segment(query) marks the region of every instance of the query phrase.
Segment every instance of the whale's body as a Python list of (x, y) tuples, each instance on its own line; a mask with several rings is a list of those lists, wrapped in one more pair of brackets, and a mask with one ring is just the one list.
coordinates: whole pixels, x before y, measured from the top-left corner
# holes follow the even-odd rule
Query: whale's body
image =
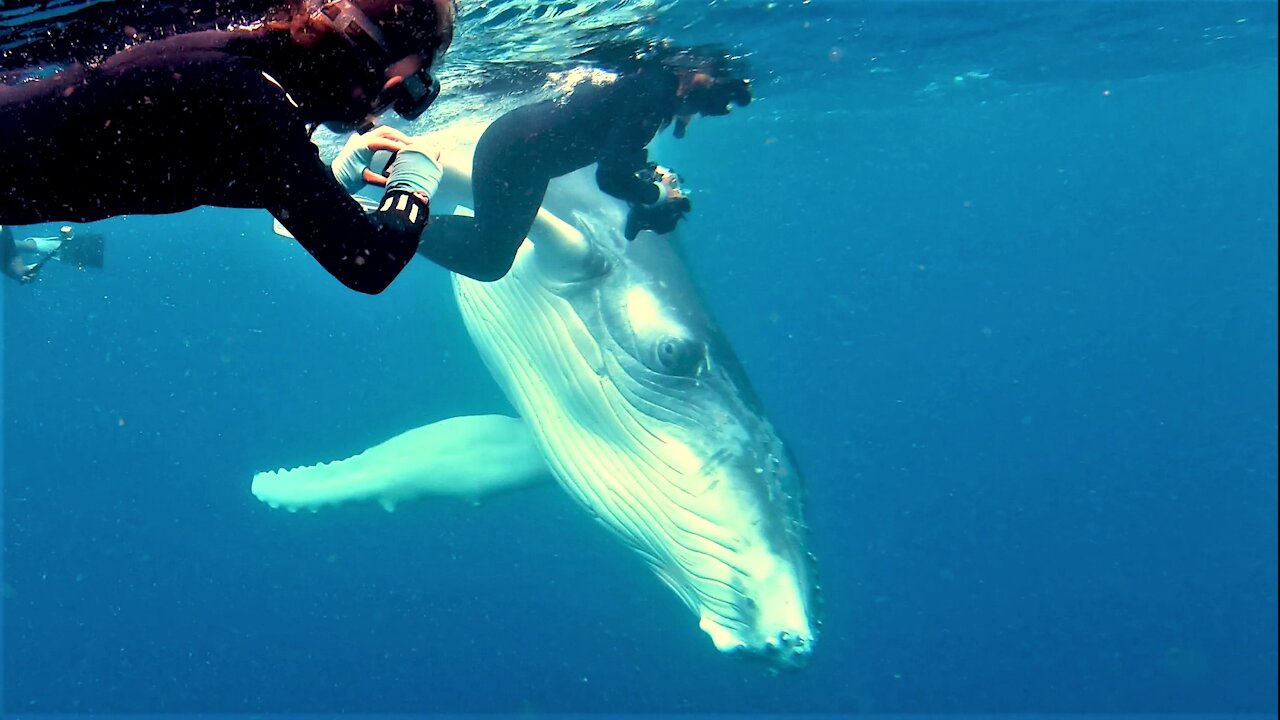
[[(491, 373), (525, 423), (527, 434), (512, 430), (511, 419), (486, 416), (465, 427), (457, 418), (413, 431), (354, 458), (329, 465), (258, 474), (253, 491), (272, 504), (311, 505), (356, 497), (376, 497), (388, 503), (422, 492), (451, 493), (450, 487), (509, 487), (534, 483), (543, 466), (578, 503), (642, 558), (699, 618), (699, 624), (720, 650), (763, 654), (786, 664), (804, 659), (815, 642), (810, 559), (805, 549), (801, 483), (797, 467), (764, 412), (732, 350), (714, 324), (671, 240), (648, 233), (629, 243), (621, 235), (621, 210), (580, 177), (555, 182), (544, 209), (506, 277), (488, 284), (453, 275), (456, 300), (471, 337)], [(466, 172), (448, 177), (432, 201), (436, 212), (452, 207), (465, 214), (470, 192)], [(511, 473), (497, 472), (488, 444), (500, 436), (497, 447)], [(467, 481), (468, 450), (488, 480)]]

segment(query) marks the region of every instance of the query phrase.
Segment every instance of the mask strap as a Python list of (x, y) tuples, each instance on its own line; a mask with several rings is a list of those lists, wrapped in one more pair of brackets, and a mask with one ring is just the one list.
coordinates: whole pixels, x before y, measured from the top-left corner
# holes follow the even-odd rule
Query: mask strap
[(362, 35), (374, 44), (379, 54), (385, 56), (387, 49), (385, 38), (380, 29), (370, 21), (364, 13), (347, 0), (330, 0), (318, 11), (317, 16), (322, 17), (349, 43), (358, 50), (368, 52), (374, 48), (361, 47), (358, 38)]

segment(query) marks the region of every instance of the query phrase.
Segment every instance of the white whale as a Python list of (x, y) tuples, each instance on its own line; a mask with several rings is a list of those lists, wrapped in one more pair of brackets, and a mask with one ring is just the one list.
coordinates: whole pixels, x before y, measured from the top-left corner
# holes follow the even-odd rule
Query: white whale
[[(795, 463), (765, 415), (737, 359), (708, 314), (670, 240), (646, 232), (630, 244), (621, 236), (622, 208), (598, 192), (588, 173), (554, 181), (543, 209), (506, 278), (487, 284), (452, 275), (457, 304), (473, 341), (521, 420), (497, 415), (453, 418), (407, 432), (345, 461), (256, 474), (252, 492), (264, 502), (293, 510), (369, 498), (390, 509), (405, 499), (428, 494), (469, 497), (535, 484), (550, 476), (621, 541), (637, 553), (698, 618), (700, 627), (721, 651), (761, 655), (781, 664), (799, 664), (811, 653), (816, 640), (810, 555), (805, 551), (801, 479)], [(450, 170), (432, 202), (435, 209), (469, 213), (469, 144), (446, 154)]]

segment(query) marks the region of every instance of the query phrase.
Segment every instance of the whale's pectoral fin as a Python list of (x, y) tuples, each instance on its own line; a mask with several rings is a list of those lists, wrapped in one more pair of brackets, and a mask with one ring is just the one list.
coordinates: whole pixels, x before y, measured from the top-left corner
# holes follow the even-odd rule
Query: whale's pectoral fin
[(473, 500), (501, 491), (550, 481), (551, 475), (527, 425), (520, 419), (497, 415), (455, 417), (410, 430), (350, 458), (316, 465), (256, 473), (252, 483), (253, 495), (273, 507), (284, 507), (293, 512), (301, 508), (315, 510), (324, 505), (373, 499), (392, 511), (397, 503), (423, 495), (441, 495)]
[(533, 225), (530, 230), (529, 239), (535, 247), (535, 258), (543, 272), (561, 282), (572, 282), (597, 277), (607, 270), (607, 262), (604, 255), (587, 238), (579, 228), (545, 209), (540, 209)]

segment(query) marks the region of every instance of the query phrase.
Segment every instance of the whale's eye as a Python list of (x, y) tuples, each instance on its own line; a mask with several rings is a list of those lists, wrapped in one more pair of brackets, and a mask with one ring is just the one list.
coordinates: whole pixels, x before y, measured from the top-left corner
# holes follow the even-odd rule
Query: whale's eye
[(646, 363), (654, 371), (669, 375), (680, 376), (694, 376), (703, 364), (705, 350), (703, 344), (689, 338), (667, 335), (659, 338), (653, 343), (650, 354), (651, 361)]

